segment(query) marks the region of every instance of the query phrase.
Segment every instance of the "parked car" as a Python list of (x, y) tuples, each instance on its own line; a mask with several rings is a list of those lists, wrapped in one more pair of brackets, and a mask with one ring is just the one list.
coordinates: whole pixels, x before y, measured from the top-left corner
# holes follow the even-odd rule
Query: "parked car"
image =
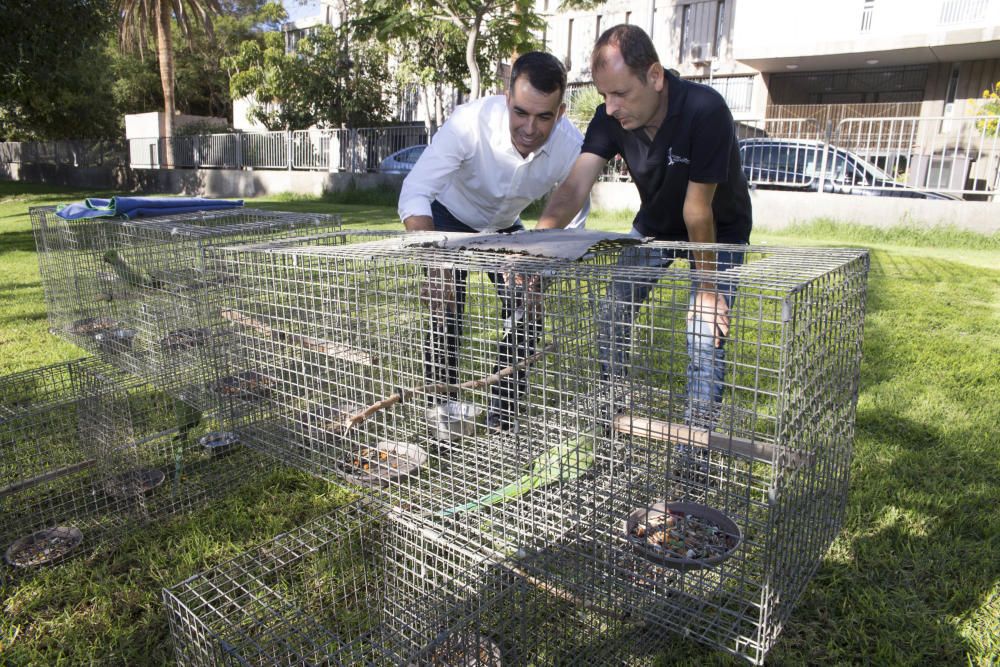
[(411, 170), (427, 146), (426, 144), (421, 144), (402, 149), (391, 154), (380, 162), (379, 172), (383, 173), (394, 174), (406, 174)]
[(825, 175), (822, 180), (824, 192), (944, 200), (958, 200), (962, 198), (948, 193), (922, 190), (898, 182), (880, 168), (856, 154), (818, 141), (806, 140), (763, 138), (750, 138), (739, 141), (743, 169), (749, 182), (757, 188), (817, 191), (821, 179), (818, 167), (825, 152)]

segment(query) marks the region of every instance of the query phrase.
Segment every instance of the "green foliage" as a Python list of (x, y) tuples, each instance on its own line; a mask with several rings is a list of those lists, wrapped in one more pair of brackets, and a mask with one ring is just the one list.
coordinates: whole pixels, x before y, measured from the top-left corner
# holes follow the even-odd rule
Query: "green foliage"
[(573, 90), (567, 105), (567, 115), (572, 122), (579, 127), (585, 127), (593, 117), (597, 107), (604, 103), (603, 98), (594, 85), (586, 85)]
[[(529, 0), (506, 2), (499, 0), (447, 0), (443, 2), (395, 0), (367, 0), (358, 6), (352, 23), (361, 34), (375, 35), (382, 40), (394, 40), (402, 46), (396, 52), (426, 84), (442, 84), (470, 90), (474, 98), (479, 95), (481, 83), (489, 85), (497, 82), (498, 65), (513, 53), (531, 50), (540, 47), (532, 32), (543, 28), (544, 23), (534, 11), (534, 3)], [(435, 58), (449, 66), (434, 71)], [(460, 71), (455, 65), (459, 62), (465, 62), (465, 71)]]
[[(1000, 80), (989, 89), (983, 91), (982, 99), (979, 109), (979, 114), (986, 116), (1000, 116)], [(996, 137), (1000, 132), (1000, 119), (999, 117), (978, 120), (975, 126), (987, 136)]]
[(113, 25), (112, 0), (37, 0), (33, 2), (0, 2), (0, 23), (5, 34), (0, 43), (0, 140), (66, 139), (73, 138), (110, 138), (119, 131), (112, 97), (106, 93), (112, 85), (107, 54), (104, 49), (104, 38)]
[(335, 126), (342, 124), (361, 126), (382, 124), (391, 117), (385, 81), (390, 80), (388, 72), (388, 50), (373, 40), (355, 40), (348, 27), (335, 30), (328, 26), (320, 26), (314, 34), (299, 40), (296, 53), (285, 53), (284, 34), (276, 32), (265, 33), (259, 40), (243, 41), (238, 54), (224, 59), (223, 64), (232, 71), (230, 89), (233, 97), (252, 97), (250, 117), (272, 130), (301, 129), (312, 125)]

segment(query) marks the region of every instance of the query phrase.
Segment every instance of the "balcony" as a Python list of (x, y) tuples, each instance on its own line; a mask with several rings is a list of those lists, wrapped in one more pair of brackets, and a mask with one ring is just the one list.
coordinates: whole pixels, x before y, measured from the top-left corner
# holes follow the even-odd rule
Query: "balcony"
[(928, 0), (918, 3), (907, 0), (881, 0), (845, 3), (841, 0), (818, 0), (808, 3), (792, 0), (742, 0), (737, 4), (733, 45), (733, 58), (763, 72), (784, 71), (790, 65), (803, 69), (854, 68), (879, 63), (882, 67), (938, 62), (1000, 58), (1000, 0)]

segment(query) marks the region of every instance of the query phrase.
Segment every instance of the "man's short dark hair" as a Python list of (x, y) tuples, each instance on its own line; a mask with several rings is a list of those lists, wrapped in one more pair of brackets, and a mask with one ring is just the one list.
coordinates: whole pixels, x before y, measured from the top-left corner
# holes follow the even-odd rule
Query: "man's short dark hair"
[(658, 55), (652, 42), (648, 35), (638, 26), (626, 24), (619, 24), (608, 29), (599, 37), (593, 49), (591, 59), (591, 72), (597, 71), (606, 65), (606, 59), (603, 53), (604, 46), (615, 46), (621, 54), (625, 64), (629, 69), (642, 83), (646, 83), (646, 76), (649, 69), (653, 64), (659, 63)]
[(512, 90), (516, 81), (521, 75), (525, 76), (532, 87), (544, 94), (549, 94), (558, 90), (561, 97), (565, 92), (567, 85), (567, 76), (565, 68), (559, 60), (551, 54), (537, 51), (521, 54), (513, 64), (510, 77), (510, 88)]

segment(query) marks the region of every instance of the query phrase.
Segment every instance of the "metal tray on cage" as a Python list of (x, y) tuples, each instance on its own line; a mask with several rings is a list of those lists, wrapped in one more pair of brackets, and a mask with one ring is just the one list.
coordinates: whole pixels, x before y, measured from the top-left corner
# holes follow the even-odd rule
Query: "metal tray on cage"
[(680, 570), (688, 570), (712, 567), (729, 558), (741, 544), (742, 536), (739, 527), (728, 517), (720, 511), (698, 503), (659, 501), (649, 506), (634, 509), (623, 522), (623, 531), (628, 542), (635, 546), (638, 553), (654, 563)]
[(27, 568), (55, 564), (69, 557), (83, 541), (83, 533), (74, 526), (58, 526), (51, 528), (40, 530), (16, 540), (9, 545), (4, 554), (4, 561), (9, 565), (15, 568)]

